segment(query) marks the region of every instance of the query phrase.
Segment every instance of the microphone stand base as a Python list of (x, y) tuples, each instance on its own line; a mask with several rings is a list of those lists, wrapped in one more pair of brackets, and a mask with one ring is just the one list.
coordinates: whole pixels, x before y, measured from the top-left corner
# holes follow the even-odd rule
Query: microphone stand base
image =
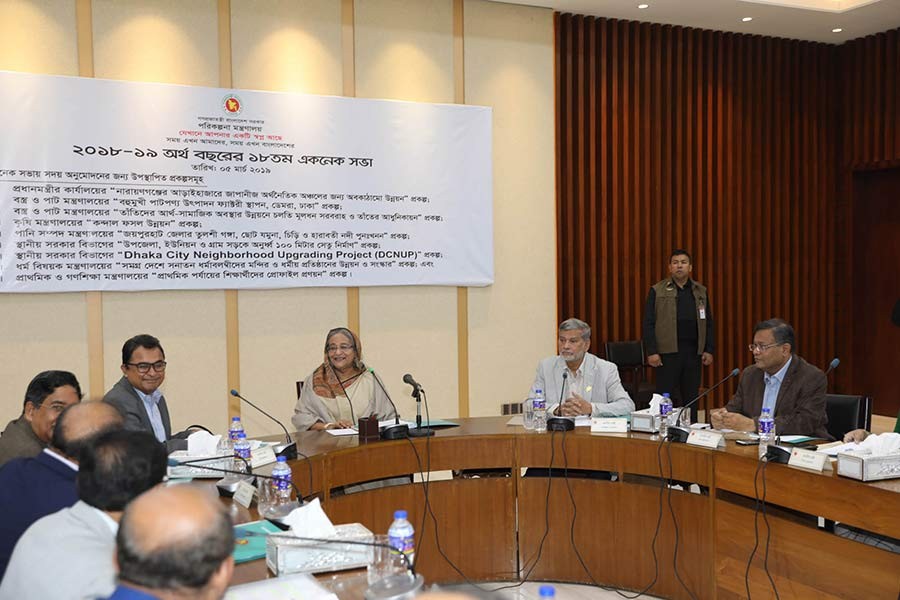
[(394, 440), (406, 438), (410, 436), (410, 428), (405, 424), (386, 425), (380, 434), (382, 440)]
[(682, 427), (669, 425), (668, 429), (667, 440), (673, 443), (686, 443), (689, 435), (690, 429)]
[(254, 475), (240, 476), (229, 475), (215, 483), (221, 497), (232, 497), (236, 491), (239, 484), (243, 481), (248, 481), (252, 485), (255, 479)]
[(298, 454), (296, 442), (287, 443), (279, 444), (273, 447), (276, 456), (284, 456), (288, 460), (294, 460), (298, 458)]
[(563, 417), (552, 417), (547, 420), (547, 429), (550, 431), (573, 431), (575, 426), (574, 419)]
[(417, 427), (409, 430), (409, 437), (427, 437), (435, 435), (435, 430), (428, 427)]

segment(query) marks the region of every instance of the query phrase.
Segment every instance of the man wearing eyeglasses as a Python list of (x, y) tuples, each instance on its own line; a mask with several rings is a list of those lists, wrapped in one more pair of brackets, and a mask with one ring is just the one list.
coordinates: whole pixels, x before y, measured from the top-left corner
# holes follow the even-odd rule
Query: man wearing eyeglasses
[(744, 369), (735, 395), (725, 407), (711, 411), (711, 424), (718, 429), (730, 429), (738, 431), (757, 431), (759, 414), (764, 407), (772, 409), (777, 435), (804, 435), (831, 440), (826, 428), (825, 396), (827, 384), (824, 373), (793, 352), (796, 344), (794, 330), (788, 323), (780, 319), (770, 319), (759, 323), (754, 328), (753, 343), (749, 345), (755, 364)]
[(158, 339), (150, 335), (142, 334), (133, 337), (125, 342), (122, 349), (122, 360), (121, 369), (124, 375), (102, 399), (115, 406), (123, 414), (126, 429), (145, 431), (153, 434), (159, 441), (164, 442), (172, 438), (171, 424), (166, 401), (159, 388), (165, 379), (166, 364), (164, 351)]

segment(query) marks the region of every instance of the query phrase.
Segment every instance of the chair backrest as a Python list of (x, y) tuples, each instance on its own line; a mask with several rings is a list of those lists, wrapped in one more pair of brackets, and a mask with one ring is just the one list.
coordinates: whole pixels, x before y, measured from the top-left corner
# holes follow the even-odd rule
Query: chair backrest
[(641, 340), (631, 340), (633, 341), (610, 342), (606, 342), (606, 356), (609, 361), (615, 364), (620, 368), (633, 368), (642, 367), (644, 363), (643, 345)]
[(295, 381), (297, 398), (299, 400), (300, 396), (301, 396), (304, 383), (304, 381), (300, 380), (302, 381)]
[(870, 425), (870, 399), (864, 396), (852, 395), (826, 394), (827, 431), (837, 440), (842, 440), (846, 433), (855, 429), (868, 429)]

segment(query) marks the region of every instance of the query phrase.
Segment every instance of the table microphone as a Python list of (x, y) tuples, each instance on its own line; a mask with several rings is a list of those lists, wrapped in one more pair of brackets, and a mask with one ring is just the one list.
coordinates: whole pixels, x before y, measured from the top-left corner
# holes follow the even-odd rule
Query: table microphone
[[(556, 416), (547, 419), (547, 429), (551, 431), (570, 431), (574, 429), (574, 419), (569, 417)], [(568, 376), (568, 371), (564, 370), (562, 374), (563, 382), (557, 406), (557, 410), (561, 410), (564, 395)]]
[(241, 395), (236, 389), (232, 389), (229, 393), (233, 396), (239, 398), (276, 423), (284, 430), (286, 436), (285, 443), (274, 446), (273, 450), (277, 456), (283, 456), (290, 460), (295, 460), (298, 456), (298, 452), (296, 443), (292, 438), (286, 427), (280, 421), (258, 406)]
[(368, 371), (371, 372), (376, 381), (390, 403), (395, 413), (395, 425), (386, 425), (380, 434), (382, 439), (387, 440), (403, 439), (409, 437), (409, 426), (406, 424), (401, 424), (399, 420), (399, 412), (395, 404), (378, 376), (372, 368), (368, 368)]
[(411, 374), (408, 373), (403, 376), (403, 381), (413, 387), (412, 397), (416, 399), (417, 414), (416, 417), (416, 428), (409, 430), (409, 437), (426, 437), (434, 435), (434, 430), (429, 427), (422, 428), (421, 417), (421, 407), (422, 397), (424, 390), (420, 384), (415, 380)]
[(671, 442), (682, 443), (686, 443), (691, 428), (686, 428), (679, 425), (681, 415), (684, 410), (689, 408), (711, 392), (730, 379), (740, 374), (740, 369), (736, 368), (713, 386), (702, 393), (688, 403), (678, 409), (675, 420), (675, 425), (668, 426), (668, 433), (667, 440)]
[(839, 366), (840, 362), (839, 358), (835, 357), (836, 358), (833, 358), (824, 374), (826, 376), (833, 370)]

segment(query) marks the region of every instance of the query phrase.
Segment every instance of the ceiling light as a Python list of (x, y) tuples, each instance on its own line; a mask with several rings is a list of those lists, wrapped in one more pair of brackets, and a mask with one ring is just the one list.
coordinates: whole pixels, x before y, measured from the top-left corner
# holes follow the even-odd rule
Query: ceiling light
[(748, 22), (753, 20), (753, 17), (743, 17), (742, 20), (744, 22)]
[(833, 30), (832, 28), (832, 33), (840, 33), (844, 30), (841, 28), (834, 28)]
[(649, 4), (645, 4), (639, 4), (637, 7), (640, 9), (645, 9), (649, 8)]

